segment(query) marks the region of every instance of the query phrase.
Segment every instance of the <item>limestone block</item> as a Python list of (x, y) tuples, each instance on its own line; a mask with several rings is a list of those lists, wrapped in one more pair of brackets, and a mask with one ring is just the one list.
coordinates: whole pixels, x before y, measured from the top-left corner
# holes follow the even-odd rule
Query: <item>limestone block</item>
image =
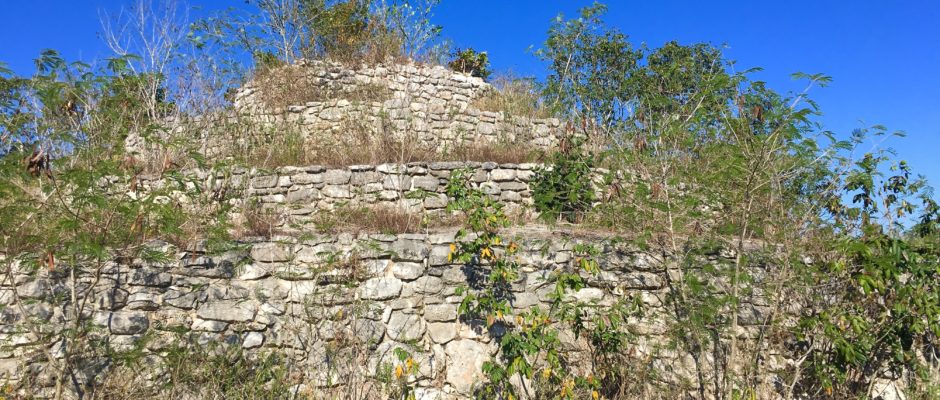
[(466, 394), (471, 394), (474, 384), (483, 380), (484, 376), (482, 372), (483, 363), (489, 359), (488, 351), (487, 347), (483, 344), (473, 340), (464, 339), (449, 342), (445, 347), (445, 351), (448, 359), (448, 365), (446, 377), (446, 382), (453, 386), (459, 393)]
[(140, 312), (111, 312), (108, 323), (111, 333), (119, 335), (133, 335), (145, 332), (149, 327), (149, 319), (146, 313)]
[(251, 256), (255, 261), (266, 262), (282, 262), (290, 260), (292, 256), (290, 246), (285, 244), (267, 242), (253, 245), (251, 251)]
[(230, 322), (244, 322), (251, 321), (254, 317), (257, 306), (253, 302), (245, 301), (226, 300), (205, 304), (197, 310), (197, 315), (203, 319)]
[(424, 308), (424, 319), (430, 322), (444, 322), (455, 321), (457, 318), (457, 304), (441, 304), (429, 305)]
[(387, 333), (391, 339), (404, 342), (422, 339), (426, 329), (426, 324), (422, 318), (416, 314), (408, 314), (398, 311), (392, 313), (387, 326)]
[(386, 300), (396, 297), (401, 293), (402, 287), (402, 281), (393, 277), (381, 277), (379, 278), (373, 278), (365, 281), (359, 288), (359, 294), (361, 298), (372, 300)]

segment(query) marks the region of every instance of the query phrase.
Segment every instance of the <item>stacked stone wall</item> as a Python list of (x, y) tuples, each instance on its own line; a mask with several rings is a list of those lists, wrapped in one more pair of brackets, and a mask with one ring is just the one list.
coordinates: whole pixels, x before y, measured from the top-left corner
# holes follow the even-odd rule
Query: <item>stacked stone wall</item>
[[(365, 165), (336, 168), (317, 166), (280, 168), (272, 171), (238, 169), (226, 174), (208, 173), (204, 171), (189, 171), (184, 174), (192, 177), (194, 183), (209, 189), (219, 190), (224, 188), (236, 218), (249, 204), (272, 210), (281, 218), (282, 228), (301, 229), (316, 218), (319, 213), (334, 211), (339, 208), (384, 208), (417, 215), (443, 215), (450, 200), (445, 189), (455, 170), (466, 170), (471, 185), (503, 204), (509, 214), (530, 218), (538, 216), (532, 207), (533, 202), (532, 181), (542, 164), (507, 164), (467, 162), (434, 162), (426, 163)], [(169, 181), (158, 176), (151, 176), (140, 179), (140, 188), (151, 190), (165, 186)], [(602, 183), (608, 171), (598, 169), (593, 178), (599, 198), (605, 190)]]
[(253, 121), (277, 125), (285, 123), (295, 124), (309, 141), (340, 142), (353, 130), (375, 135), (390, 135), (397, 138), (406, 138), (428, 148), (443, 149), (466, 143), (520, 143), (540, 149), (555, 148), (564, 132), (561, 122), (554, 118), (534, 118), (523, 115), (510, 115), (500, 111), (484, 111), (475, 107), (475, 101), (496, 91), (493, 87), (479, 78), (451, 71), (441, 66), (399, 65), (352, 68), (320, 61), (313, 61), (286, 67), (300, 71), (299, 79), (306, 86), (324, 92), (326, 99), (273, 108), (264, 102), (259, 81), (250, 82), (236, 95), (235, 110)]
[[(392, 354), (396, 347), (411, 351), (420, 368), (415, 377), (420, 399), (467, 399), (482, 379), (479, 366), (497, 351), (494, 338), (501, 326), (458, 319), (458, 287), (473, 285), (482, 271), (452, 261), (448, 255), (455, 240), (455, 230), (435, 233), (390, 235), (377, 234), (289, 237), (246, 243), (212, 255), (197, 244), (181, 250), (162, 242), (148, 243), (149, 248), (171, 256), (163, 261), (124, 260), (78, 274), (75, 287), (65, 270), (18, 271), (0, 287), (0, 374), (11, 383), (29, 378), (38, 397), (51, 394), (51, 371), (40, 361), (47, 353), (35, 343), (44, 343), (26, 324), (36, 324), (44, 334), (60, 332), (73, 322), (71, 292), (77, 286), (80, 300), (88, 301), (82, 314), (93, 326), (92, 335), (107, 338), (108, 347), (122, 351), (144, 343), (146, 353), (158, 354), (171, 344), (182, 341), (241, 348), (251, 355), (275, 351), (288, 357), (290, 365), (304, 375), (295, 385), (297, 393), (317, 393), (342, 387), (356, 377), (373, 377), (377, 365), (397, 363)], [(521, 243), (517, 259), (524, 267), (511, 289), (512, 307), (521, 312), (532, 307), (547, 308), (554, 286), (550, 280), (551, 272), (577, 265), (576, 244), (596, 246), (600, 251), (601, 274), (581, 273), (588, 286), (569, 295), (568, 300), (585, 302), (587, 312), (619, 303), (642, 305), (643, 315), (628, 322), (640, 338), (630, 347), (639, 359), (655, 356), (653, 348), (662, 343), (666, 269), (651, 256), (636, 249), (601, 238), (579, 238), (532, 230), (519, 230), (506, 234)], [(587, 346), (573, 337), (564, 338), (567, 357), (589, 364)], [(690, 359), (655, 351), (676, 373), (691, 373)], [(365, 363), (350, 362), (354, 348), (365, 355)], [(157, 384), (163, 379), (156, 373), (150, 383)]]

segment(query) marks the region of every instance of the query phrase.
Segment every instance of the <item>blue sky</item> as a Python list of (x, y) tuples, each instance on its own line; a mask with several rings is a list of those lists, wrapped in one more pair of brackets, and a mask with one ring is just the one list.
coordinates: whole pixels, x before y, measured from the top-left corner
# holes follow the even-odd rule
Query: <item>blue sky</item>
[[(759, 66), (765, 69), (754, 76), (781, 91), (802, 89), (802, 84), (790, 80), (791, 72), (824, 73), (835, 78), (831, 86), (811, 92), (825, 113), (821, 120), (828, 129), (845, 135), (858, 126), (879, 124), (908, 133), (906, 138), (889, 140), (881, 145), (892, 147), (921, 174), (940, 187), (940, 21), (940, 2), (927, 0), (907, 1), (870, 0), (850, 1), (660, 1), (609, 1), (608, 23), (626, 33), (635, 44), (645, 43), (655, 47), (673, 39), (683, 43), (702, 42), (728, 46), (724, 53), (742, 69)], [(559, 12), (571, 17), (589, 1), (444, 0), (435, 13), (435, 22), (444, 26), (444, 33), (458, 45), (489, 51), (495, 69), (510, 69), (521, 75), (544, 76), (544, 66), (527, 51), (542, 42), (550, 22)], [(99, 38), (99, 10), (116, 10), (132, 0), (0, 0), (0, 59), (19, 73), (32, 73), (32, 61), (42, 48), (55, 48), (68, 58), (89, 61), (108, 56)], [(243, 0), (188, 0), (190, 4), (208, 11), (243, 4)]]

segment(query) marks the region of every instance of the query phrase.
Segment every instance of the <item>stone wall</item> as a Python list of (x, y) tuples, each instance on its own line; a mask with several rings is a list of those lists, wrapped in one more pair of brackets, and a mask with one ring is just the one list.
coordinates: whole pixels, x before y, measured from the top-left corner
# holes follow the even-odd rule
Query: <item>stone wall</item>
[[(252, 355), (273, 351), (286, 355), (292, 368), (304, 375), (296, 385), (298, 393), (324, 393), (372, 376), (377, 365), (398, 363), (391, 353), (398, 347), (412, 352), (420, 368), (416, 378), (419, 399), (466, 399), (480, 380), (480, 365), (497, 351), (491, 334), (498, 334), (499, 323), (487, 331), (481, 321), (459, 321), (457, 287), (473, 284), (481, 271), (449, 261), (450, 244), (454, 242), (454, 230), (428, 234), (307, 236), (241, 244), (227, 251), (209, 255), (199, 244), (183, 251), (160, 241), (147, 246), (171, 256), (161, 261), (126, 260), (88, 269), (72, 282), (65, 270), (18, 271), (0, 287), (0, 376), (12, 382), (29, 379), (33, 393), (41, 397), (51, 394), (49, 370), (39, 360), (44, 354), (31, 324), (45, 334), (60, 332), (78, 315), (83, 315), (94, 325), (93, 336), (104, 337), (109, 347), (120, 350), (145, 342), (146, 353), (157, 354), (172, 342), (186, 339), (202, 345), (217, 344), (242, 348)], [(649, 343), (665, 343), (661, 319), (666, 269), (647, 254), (600, 238), (577, 238), (534, 230), (510, 232), (521, 244), (518, 258), (525, 265), (512, 287), (513, 307), (520, 311), (536, 306), (546, 307), (553, 285), (548, 282), (549, 273), (576, 263), (575, 244), (586, 243), (601, 248), (600, 275), (582, 274), (588, 285), (568, 297), (588, 303), (587, 310), (636, 301), (644, 308), (643, 317), (628, 322), (642, 338), (631, 350), (641, 359), (653, 354)], [(656, 353), (676, 373), (691, 373), (688, 359)], [(563, 337), (569, 357), (587, 357), (580, 341)], [(74, 314), (70, 299), (73, 287), (79, 287), (77, 299), (87, 301), (86, 309)], [(89, 372), (75, 379), (89, 379), (97, 372)], [(349, 362), (359, 356), (366, 362)], [(161, 381), (158, 371), (151, 381)]]
[[(433, 162), (425, 163), (363, 165), (340, 168), (329, 168), (321, 166), (285, 167), (271, 171), (236, 169), (230, 173), (209, 174), (204, 171), (190, 171), (185, 174), (192, 176), (195, 184), (216, 190), (225, 188), (236, 217), (246, 204), (254, 204), (273, 210), (281, 219), (282, 227), (302, 230), (320, 213), (333, 211), (341, 207), (352, 209), (360, 207), (376, 208), (383, 207), (413, 214), (442, 215), (451, 199), (446, 195), (445, 188), (454, 170), (468, 170), (471, 184), (505, 205), (507, 213), (528, 217), (537, 216), (531, 208), (533, 201), (530, 184), (541, 164), (507, 164), (468, 162)], [(140, 179), (141, 188), (152, 189), (163, 186), (168, 182), (156, 175)], [(602, 183), (606, 170), (598, 169), (594, 178), (599, 196), (604, 189)]]
[(482, 79), (451, 71), (441, 66), (426, 66), (413, 64), (351, 68), (320, 61), (312, 61), (285, 67), (281, 72), (293, 70), (303, 87), (323, 92), (322, 99), (283, 107), (270, 107), (265, 104), (258, 79), (249, 83), (235, 96), (235, 109), (252, 120), (273, 124), (287, 122), (299, 124), (301, 132), (310, 141), (340, 142), (352, 130), (363, 130), (372, 134), (388, 134), (395, 137), (412, 139), (418, 144), (437, 149), (447, 148), (462, 143), (505, 142), (526, 144), (537, 148), (548, 149), (557, 145), (563, 132), (561, 121), (553, 118), (543, 119), (509, 115), (499, 111), (482, 111), (475, 106), (474, 101), (496, 90)]

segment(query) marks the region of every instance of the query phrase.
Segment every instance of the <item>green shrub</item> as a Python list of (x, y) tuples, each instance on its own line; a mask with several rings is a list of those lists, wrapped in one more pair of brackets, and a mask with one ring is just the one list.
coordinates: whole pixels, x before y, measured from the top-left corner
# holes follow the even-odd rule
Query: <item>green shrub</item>
[(452, 60), (448, 63), (448, 67), (455, 71), (469, 74), (476, 77), (487, 79), (491, 73), (489, 69), (490, 65), (487, 52), (477, 52), (472, 48), (468, 48), (463, 50), (458, 49), (454, 52)]
[(584, 212), (588, 210), (596, 199), (592, 183), (592, 168), (595, 164), (595, 157), (585, 152), (580, 146), (576, 145), (568, 151), (559, 151), (553, 154), (548, 166), (537, 169), (532, 184), (534, 205), (543, 220), (550, 221), (555, 221), (563, 219), (569, 222), (577, 222), (582, 220)]

